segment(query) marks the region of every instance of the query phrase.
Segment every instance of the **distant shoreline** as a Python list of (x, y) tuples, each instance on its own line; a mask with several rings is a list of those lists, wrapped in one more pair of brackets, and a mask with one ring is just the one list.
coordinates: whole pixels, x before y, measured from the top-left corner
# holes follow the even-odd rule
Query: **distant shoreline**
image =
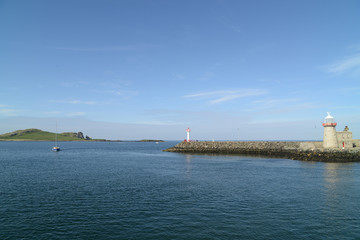
[[(163, 140), (104, 140), (98, 139), (100, 140), (93, 139), (91, 140), (61, 140), (57, 142), (166, 142)], [(40, 140), (22, 139), (0, 139), (0, 142), (54, 142), (50, 140)]]
[(18, 130), (4, 134), (0, 134), (0, 141), (22, 141), (26, 142), (31, 141), (48, 141), (69, 142), (163, 142), (163, 140), (155, 139), (128, 140), (116, 140), (98, 139), (94, 139), (86, 135), (81, 132), (73, 132), (55, 133), (49, 132), (34, 128), (29, 128), (31, 129)]

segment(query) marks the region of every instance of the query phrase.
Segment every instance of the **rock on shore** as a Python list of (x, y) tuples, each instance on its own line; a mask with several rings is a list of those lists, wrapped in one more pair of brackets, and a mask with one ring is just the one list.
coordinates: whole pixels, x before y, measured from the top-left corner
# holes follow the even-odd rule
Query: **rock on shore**
[(228, 154), (255, 155), (257, 156), (285, 158), (297, 160), (310, 161), (333, 162), (360, 162), (360, 149), (356, 148), (344, 150), (340, 149), (332, 149), (330, 150), (322, 148), (322, 142), (312, 142), (290, 141), (237, 141), (215, 142), (206, 141), (202, 142), (181, 142), (173, 147), (172, 147), (163, 151), (170, 152), (197, 153)]

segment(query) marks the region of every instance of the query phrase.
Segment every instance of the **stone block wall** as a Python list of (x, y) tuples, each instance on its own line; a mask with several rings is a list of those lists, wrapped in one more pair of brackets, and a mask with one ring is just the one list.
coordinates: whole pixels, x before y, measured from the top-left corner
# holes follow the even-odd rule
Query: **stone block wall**
[(182, 142), (173, 147), (178, 150), (190, 151), (199, 152), (230, 152), (252, 152), (268, 150), (273, 151), (280, 151), (297, 150), (301, 149), (306, 150), (313, 150), (322, 147), (322, 142), (311, 142), (289, 141), (231, 141), (217, 142), (205, 141), (203, 142)]
[(208, 141), (206, 142), (183, 142), (163, 151), (170, 152), (195, 153), (216, 154), (237, 154), (259, 156), (264, 156), (268, 158), (275, 157), (308, 161), (339, 162), (360, 162), (360, 149), (359, 147), (351, 149), (324, 149), (322, 146), (322, 142), (305, 142), (295, 141), (291, 142), (281, 141), (283, 142), (270, 141), (222, 142), (212, 142)]
[(338, 147), (341, 148), (343, 147), (343, 141), (344, 143), (345, 148), (353, 148), (354, 139), (353, 141), (352, 136), (352, 132), (346, 131), (341, 131), (339, 132), (335, 132), (337, 133), (337, 137)]

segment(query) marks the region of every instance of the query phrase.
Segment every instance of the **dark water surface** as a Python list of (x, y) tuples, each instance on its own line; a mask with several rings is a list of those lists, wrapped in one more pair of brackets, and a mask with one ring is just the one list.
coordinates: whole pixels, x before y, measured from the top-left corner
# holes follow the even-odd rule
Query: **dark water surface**
[(166, 153), (161, 151), (176, 142), (156, 143), (106, 143), (84, 142), (60, 142), (62, 151), (56, 153), (51, 152), (52, 142), (0, 142), (0, 239), (188, 239), (360, 239), (360, 164), (318, 163), (305, 162), (283, 159), (271, 159), (239, 156), (201, 155)]

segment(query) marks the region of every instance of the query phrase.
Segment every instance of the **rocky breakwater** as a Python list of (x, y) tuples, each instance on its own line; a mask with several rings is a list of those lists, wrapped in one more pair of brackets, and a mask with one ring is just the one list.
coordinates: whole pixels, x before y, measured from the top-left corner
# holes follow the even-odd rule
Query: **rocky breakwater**
[(322, 148), (322, 142), (311, 142), (289, 141), (233, 141), (219, 142), (202, 141), (198, 142), (181, 142), (174, 146), (163, 151), (170, 152), (195, 153), (226, 154), (232, 154), (247, 155), (282, 158), (307, 161), (338, 162), (360, 162), (360, 148), (346, 149), (348, 150), (336, 149), (328, 150)]

